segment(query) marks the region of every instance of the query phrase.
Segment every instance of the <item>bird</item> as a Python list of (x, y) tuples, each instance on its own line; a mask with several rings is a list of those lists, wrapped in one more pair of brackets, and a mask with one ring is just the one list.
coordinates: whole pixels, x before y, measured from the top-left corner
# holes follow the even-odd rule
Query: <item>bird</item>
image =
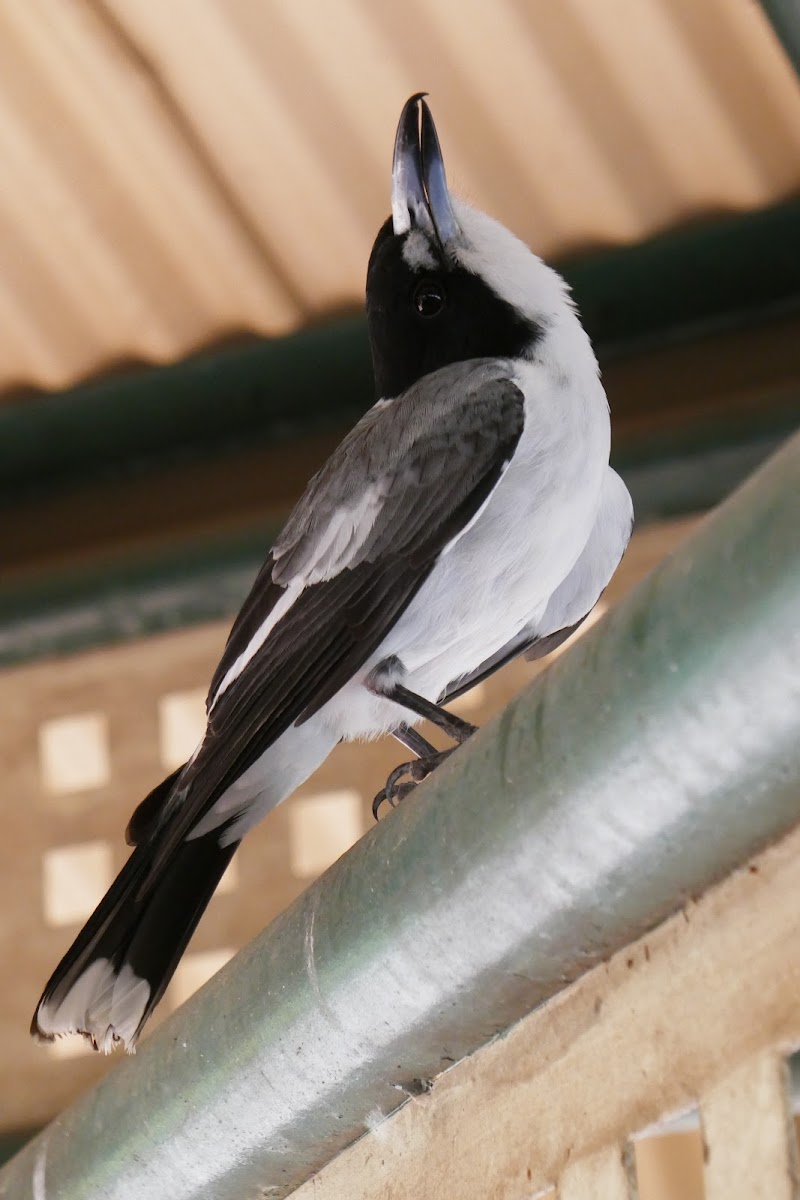
[[(190, 759), (151, 791), (134, 812), (125, 834), (133, 852), (51, 977), (35, 1010), (30, 1032), (41, 1041), (77, 1032), (104, 1053), (121, 1044), (131, 1053), (167, 985), (212, 894), (245, 834), (307, 779), (339, 742), (391, 734), (415, 756), (394, 771), (375, 801), (396, 804), (475, 729), (445, 705), (517, 655), (542, 656), (564, 641), (590, 612), (622, 559), (633, 526), (633, 508), (625, 484), (609, 465), (611, 415), (593, 349), (563, 278), (501, 223), (451, 193), (427, 93), (415, 93), (402, 108), (394, 145), (390, 215), (377, 233), (366, 273), (366, 308), (376, 400), (309, 483), (272, 547), (232, 628), (208, 692), (206, 732)], [(454, 745), (439, 752), (415, 728), (423, 718), (435, 722)]]

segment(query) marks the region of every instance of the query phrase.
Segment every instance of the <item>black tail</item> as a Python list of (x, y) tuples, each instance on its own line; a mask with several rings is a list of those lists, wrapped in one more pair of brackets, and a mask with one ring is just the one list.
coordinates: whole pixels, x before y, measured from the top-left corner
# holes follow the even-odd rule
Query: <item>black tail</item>
[(95, 1047), (108, 1052), (120, 1040), (131, 1051), (142, 1028), (161, 997), (198, 922), (239, 843), (219, 847), (220, 829), (181, 844), (161, 868), (151, 875), (155, 844), (145, 840), (136, 846), (122, 870), (52, 975), (38, 1004), (30, 1029), (33, 1035), (46, 1040), (74, 1031), (86, 1035)]

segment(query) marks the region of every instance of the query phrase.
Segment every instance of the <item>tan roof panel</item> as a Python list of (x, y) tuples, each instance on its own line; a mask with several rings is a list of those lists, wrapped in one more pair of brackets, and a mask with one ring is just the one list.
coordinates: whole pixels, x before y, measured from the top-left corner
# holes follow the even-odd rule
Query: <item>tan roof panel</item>
[(285, 332), (316, 314), (361, 300), (367, 254), (378, 224), (388, 210), (388, 172), (395, 121), (406, 95), (422, 86), (430, 90), (452, 181), (461, 192), (505, 221), (543, 253), (553, 256), (590, 244), (627, 242), (706, 212), (756, 208), (800, 189), (800, 86), (760, 8), (751, 0), (408, 0), (170, 0), (169, 5), (127, 0), (30, 0), (0, 7), (0, 155), (5, 166), (0, 197), (0, 391), (19, 385), (62, 387), (126, 358), (167, 362), (234, 331)]

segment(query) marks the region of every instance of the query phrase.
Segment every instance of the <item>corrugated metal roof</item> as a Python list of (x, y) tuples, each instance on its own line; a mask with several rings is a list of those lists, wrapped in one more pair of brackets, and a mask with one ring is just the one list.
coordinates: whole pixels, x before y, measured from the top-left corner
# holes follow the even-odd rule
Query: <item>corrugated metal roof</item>
[(388, 208), (388, 172), (394, 128), (401, 104), (413, 89), (429, 89), (453, 185), (550, 257), (590, 244), (628, 242), (704, 213), (755, 208), (800, 189), (800, 85), (755, 0), (357, 0), (172, 0), (167, 4), (137, 0), (28, 0), (0, 5), (0, 391), (19, 386), (64, 387), (124, 359), (166, 362), (236, 331), (282, 333), (325, 311), (360, 302), (371, 239)]

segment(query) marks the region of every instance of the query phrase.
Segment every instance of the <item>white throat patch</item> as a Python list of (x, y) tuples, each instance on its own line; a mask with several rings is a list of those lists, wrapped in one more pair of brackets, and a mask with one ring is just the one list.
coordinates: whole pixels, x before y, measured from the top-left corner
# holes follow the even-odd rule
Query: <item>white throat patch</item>
[(408, 235), (403, 245), (402, 256), (407, 265), (414, 271), (429, 270), (437, 270), (437, 260), (430, 247), (428, 238), (420, 229), (413, 229)]

